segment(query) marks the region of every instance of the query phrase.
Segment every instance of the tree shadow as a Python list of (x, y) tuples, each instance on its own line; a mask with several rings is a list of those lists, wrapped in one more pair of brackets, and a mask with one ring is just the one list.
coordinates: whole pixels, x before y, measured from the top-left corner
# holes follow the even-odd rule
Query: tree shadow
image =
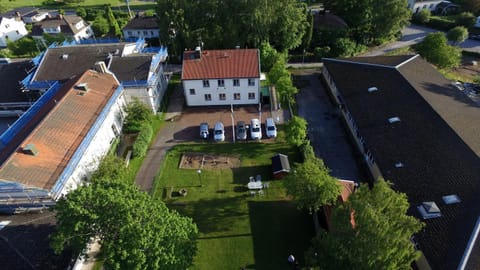
[(292, 269), (292, 267), (287, 261), (288, 255), (293, 254), (299, 262), (301, 267), (304, 265), (304, 253), (309, 246), (310, 241), (314, 235), (314, 229), (312, 217), (304, 212), (297, 210), (293, 203), (285, 201), (249, 201), (248, 206), (250, 214), (250, 222), (254, 245), (255, 269)]
[(169, 206), (177, 211), (181, 214), (191, 217), (197, 225), (200, 233), (205, 234), (230, 231), (235, 222), (235, 219), (239, 217), (248, 215), (248, 210), (245, 206), (245, 200), (243, 196), (237, 196), (237, 197), (210, 199), (204, 199), (186, 204), (180, 207), (174, 204), (170, 204)]

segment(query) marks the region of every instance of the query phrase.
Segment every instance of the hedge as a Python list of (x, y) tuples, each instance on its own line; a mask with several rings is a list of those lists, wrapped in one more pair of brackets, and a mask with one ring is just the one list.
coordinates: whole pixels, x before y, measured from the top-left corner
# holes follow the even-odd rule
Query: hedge
[(151, 140), (153, 135), (153, 131), (151, 125), (147, 124), (144, 124), (139, 132), (137, 137), (133, 146), (132, 154), (134, 158), (137, 157), (142, 157), (146, 154)]

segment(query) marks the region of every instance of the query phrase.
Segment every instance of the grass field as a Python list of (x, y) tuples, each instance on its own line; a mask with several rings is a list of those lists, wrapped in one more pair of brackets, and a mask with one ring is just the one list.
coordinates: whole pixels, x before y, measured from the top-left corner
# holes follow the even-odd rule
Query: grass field
[[(80, 6), (87, 7), (100, 7), (105, 4), (109, 4), (113, 7), (120, 7), (126, 11), (127, 9), (125, 1), (113, 0), (86, 0), (78, 5), (74, 5), (70, 6), (61, 4), (53, 6), (50, 5), (46, 6), (43, 5), (44, 0), (14, 0), (12, 1), (0, 0), (0, 4), (10, 9), (27, 6), (28, 7), (39, 7), (43, 9), (56, 9), (60, 8), (65, 9), (74, 9)], [(142, 10), (151, 9), (155, 7), (155, 1), (148, 1), (130, 0), (131, 9)]]
[[(191, 269), (240, 269), (243, 265), (247, 269), (291, 269), (286, 261), (289, 254), (293, 252), (302, 264), (303, 254), (313, 236), (313, 223), (310, 216), (299, 210), (287, 198), (281, 181), (271, 181), (270, 157), (277, 153), (288, 154), (292, 163), (298, 159), (298, 154), (285, 143), (258, 143), (216, 144), (206, 143), (204, 144), (190, 144), (178, 145), (169, 152), (156, 182), (154, 196), (161, 196), (170, 207), (194, 219), (199, 229), (198, 253)], [(199, 175), (196, 169), (179, 169), (180, 157), (185, 152), (228, 154), (240, 157), (241, 164), (239, 168), (211, 170), (202, 169)], [(249, 176), (261, 174), (263, 180), (269, 182), (269, 188), (264, 190), (264, 195), (251, 196), (246, 187)], [(187, 189), (187, 197), (169, 197), (170, 189), (177, 191), (182, 188)]]

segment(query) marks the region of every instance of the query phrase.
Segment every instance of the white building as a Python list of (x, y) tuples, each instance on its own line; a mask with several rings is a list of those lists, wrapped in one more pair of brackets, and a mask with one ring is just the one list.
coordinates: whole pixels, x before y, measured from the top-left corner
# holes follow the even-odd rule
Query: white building
[(66, 37), (70, 38), (76, 41), (79, 41), (83, 39), (88, 39), (93, 36), (93, 31), (88, 23), (84, 21), (81, 17), (73, 15), (59, 15), (54, 18), (48, 18), (42, 21), (33, 24), (31, 36), (35, 39), (42, 39), (44, 33), (51, 35), (57, 35), (62, 34)]
[(148, 39), (158, 39), (160, 35), (160, 32), (157, 20), (158, 20), (157, 16), (142, 16), (138, 15), (126, 24), (122, 30), (123, 35), (126, 40), (131, 39), (143, 38)]
[(234, 105), (248, 104), (258, 104), (260, 99), (260, 66), (259, 51), (255, 49), (210, 50), (201, 51), (199, 47), (194, 51), (186, 51), (183, 58), (182, 77), (182, 81), (186, 102), (188, 106)]
[(28, 32), (23, 21), (19, 21), (12, 18), (1, 17), (0, 20), (0, 47), (6, 47), (7, 45), (7, 41), (15, 41), (27, 35), (29, 33)]
[[(18, 206), (32, 207), (52, 203), (83, 183), (97, 167), (101, 158), (105, 156), (115, 138), (120, 135), (124, 114), (122, 110), (126, 104), (122, 86), (115, 76), (109, 72), (102, 63), (97, 63), (97, 71), (88, 70), (79, 76), (70, 80), (61, 86), (57, 82), (45, 93), (37, 103), (41, 108), (37, 111), (35, 106), (31, 107), (32, 113), (27, 112), (22, 116), (26, 121), (18, 121), (14, 124), (28, 123), (13, 137), (6, 144), (2, 145), (0, 159), (0, 186), (4, 186), (0, 208), (5, 209), (9, 204), (13, 207)], [(17, 188), (8, 189), (9, 185)], [(35, 126), (29, 130), (29, 125)]]

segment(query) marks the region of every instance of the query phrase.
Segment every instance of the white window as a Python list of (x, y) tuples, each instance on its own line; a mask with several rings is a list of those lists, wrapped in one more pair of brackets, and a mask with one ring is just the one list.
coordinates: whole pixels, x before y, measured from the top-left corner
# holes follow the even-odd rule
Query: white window
[(196, 93), (195, 94), (195, 89), (189, 89), (190, 95), (195, 95)]
[(226, 94), (224, 93), (220, 93), (219, 96), (219, 100), (226, 100)]
[(251, 100), (255, 99), (255, 93), (253, 92), (249, 92), (248, 95), (248, 99)]
[(224, 81), (225, 80), (221, 79), (219, 80), (218, 81), (218, 87), (224, 87), (225, 85)]
[(240, 82), (239, 79), (234, 79), (233, 82), (233, 86), (238, 87), (240, 86)]
[(211, 95), (212, 94), (205, 94), (204, 97), (205, 97), (205, 101), (211, 101), (212, 100)]
[(234, 100), (240, 100), (241, 98), (241, 97), (240, 93), (234, 93)]
[(255, 79), (249, 78), (248, 81), (248, 86), (255, 86)]
[(209, 80), (203, 80), (203, 87), (207, 88), (210, 87), (209, 82)]

